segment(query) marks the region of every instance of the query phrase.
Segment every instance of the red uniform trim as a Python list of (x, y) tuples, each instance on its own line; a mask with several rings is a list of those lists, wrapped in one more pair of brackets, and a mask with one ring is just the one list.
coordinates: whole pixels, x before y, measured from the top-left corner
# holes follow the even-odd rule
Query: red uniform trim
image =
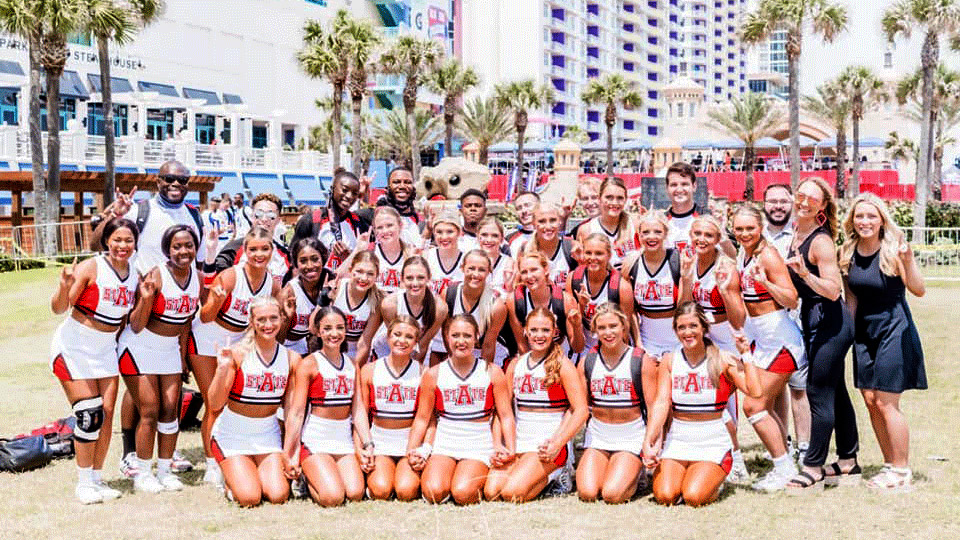
[(798, 369), (797, 363), (791, 352), (785, 347), (783, 347), (766, 370), (775, 373), (792, 373)]
[(308, 458), (313, 454), (305, 445), (301, 443), (299, 453), (299, 461), (301, 464)]
[(553, 462), (558, 468), (562, 467), (566, 464), (568, 457), (568, 445), (564, 445), (561, 450), (553, 461)]
[(220, 447), (215, 438), (211, 438), (211, 452), (214, 458), (218, 463), (222, 463), (226, 459)]
[(325, 391), (323, 387), (323, 383), (324, 379), (322, 375), (318, 373), (311, 382), (308, 393), (308, 401), (314, 404), (322, 405), (325, 395)]
[(197, 355), (197, 347), (196, 340), (194, 336), (192, 331), (188, 333), (186, 346), (187, 348), (187, 354), (192, 355)]
[(237, 397), (242, 396), (245, 383), (244, 382), (244, 376), (242, 368), (237, 368), (233, 384), (230, 393), (231, 396), (235, 396)]
[(119, 359), (119, 370), (122, 375), (127, 376), (133, 376), (142, 375), (139, 368), (129, 349), (130, 348), (125, 348)]
[(728, 450), (721, 460), (719, 464), (723, 470), (725, 474), (729, 474), (732, 468), (733, 460), (732, 455), (732, 451)]
[(60, 381), (67, 382), (72, 381), (73, 377), (70, 373), (65, 360), (61, 354), (58, 354), (53, 362), (53, 372)]
[(83, 290), (74, 305), (76, 307), (81, 308), (81, 311), (86, 310), (87, 313), (95, 313), (98, 305), (100, 293), (96, 283), (92, 283), (83, 289)]

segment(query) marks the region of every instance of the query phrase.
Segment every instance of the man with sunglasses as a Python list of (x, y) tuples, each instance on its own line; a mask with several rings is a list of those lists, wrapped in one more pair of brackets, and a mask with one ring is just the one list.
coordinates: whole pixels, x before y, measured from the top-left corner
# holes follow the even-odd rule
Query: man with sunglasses
[[(276, 229), (281, 222), (280, 215), (282, 203), (278, 197), (271, 193), (261, 193), (252, 200), (252, 228), (262, 227), (271, 233), (274, 239), (274, 250), (268, 269), (275, 279), (284, 282), (289, 279), (290, 265), (290, 255), (286, 245), (277, 240)], [(239, 237), (230, 241), (219, 251), (213, 264), (204, 264), (204, 274), (213, 275), (244, 261), (243, 238)]]

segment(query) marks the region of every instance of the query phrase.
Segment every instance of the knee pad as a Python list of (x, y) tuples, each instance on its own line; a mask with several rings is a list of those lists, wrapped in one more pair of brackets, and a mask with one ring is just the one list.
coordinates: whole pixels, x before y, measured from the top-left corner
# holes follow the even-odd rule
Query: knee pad
[(100, 430), (103, 424), (104, 418), (103, 399), (100, 395), (96, 397), (80, 400), (73, 405), (73, 409), (76, 421), (74, 432), (74, 437), (78, 440), (84, 442), (94, 442), (98, 440)]
[(157, 422), (157, 430), (159, 433), (169, 435), (178, 433), (179, 429), (179, 423), (176, 419), (169, 422)]
[(747, 418), (750, 424), (754, 425), (761, 421), (765, 418), (769, 416), (768, 411), (764, 410), (752, 415)]

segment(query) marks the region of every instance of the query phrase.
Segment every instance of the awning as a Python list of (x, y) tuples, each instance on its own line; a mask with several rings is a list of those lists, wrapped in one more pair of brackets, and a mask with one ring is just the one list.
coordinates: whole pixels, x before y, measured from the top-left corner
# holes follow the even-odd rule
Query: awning
[(165, 96), (178, 98), (181, 96), (173, 85), (164, 84), (145, 81), (138, 81), (138, 89), (143, 92), (155, 92), (162, 96)]
[[(60, 168), (61, 171), (78, 171), (79, 169), (78, 165), (74, 164), (65, 163), (61, 163)], [(32, 171), (32, 163), (28, 162), (19, 162), (20, 171)], [(47, 170), (47, 165), (48, 164), (44, 163), (44, 170)]]
[(18, 62), (6, 60), (0, 60), (0, 73), (8, 75), (21, 76), (21, 77), (26, 76), (22, 67)]
[(232, 194), (240, 193), (244, 193), (245, 189), (243, 183), (238, 176), (234, 172), (216, 171), (197, 171), (196, 174), (202, 176), (218, 176), (222, 179), (216, 183), (212, 193), (219, 194), (225, 192)]
[(322, 189), (316, 177), (307, 175), (284, 175), (284, 181), (292, 194), (294, 199), (298, 204), (325, 205), (327, 202), (327, 195)]
[[(64, 71), (61, 76), (59, 81), (61, 97), (76, 98), (83, 100), (89, 99), (89, 94), (83, 84), (79, 75), (74, 71)], [(45, 93), (46, 89), (46, 75), (41, 77), (41, 93)]]
[(192, 99), (205, 100), (205, 105), (220, 105), (221, 102), (216, 93), (211, 91), (195, 89), (185, 87), (182, 89), (185, 98)]
[(260, 173), (243, 173), (243, 179), (245, 183), (253, 193), (272, 193), (280, 198), (284, 203), (289, 200), (289, 196), (280, 179), (276, 174)]
[[(110, 77), (110, 86), (113, 93), (125, 93), (134, 91), (128, 79), (116, 77)], [(93, 91), (97, 93), (101, 93), (101, 78), (99, 74), (91, 74), (86, 75)]]
[(244, 103), (242, 99), (239, 95), (233, 94), (223, 93), (223, 100), (225, 104), (232, 105), (239, 105)]
[[(115, 167), (114, 173), (130, 173), (139, 174), (140, 172), (138, 168), (134, 167)], [(105, 167), (98, 165), (88, 165), (84, 168), (88, 171), (97, 172), (101, 172), (105, 171)]]

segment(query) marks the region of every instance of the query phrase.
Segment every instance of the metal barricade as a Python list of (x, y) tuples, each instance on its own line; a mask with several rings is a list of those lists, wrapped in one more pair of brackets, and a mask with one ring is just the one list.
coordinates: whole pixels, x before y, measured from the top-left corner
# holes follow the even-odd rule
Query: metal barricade
[[(30, 260), (45, 260), (68, 259), (72, 257), (84, 257), (94, 253), (90, 248), (90, 242), (92, 231), (89, 221), (71, 221), (45, 225), (32, 224), (0, 229), (0, 252), (7, 256), (15, 261)], [(55, 243), (55, 253), (51, 255), (45, 254), (42, 245), (46, 234), (51, 234)]]
[(908, 241), (912, 246), (916, 260), (925, 278), (936, 279), (960, 279), (960, 228), (944, 227), (912, 227), (904, 229)]

